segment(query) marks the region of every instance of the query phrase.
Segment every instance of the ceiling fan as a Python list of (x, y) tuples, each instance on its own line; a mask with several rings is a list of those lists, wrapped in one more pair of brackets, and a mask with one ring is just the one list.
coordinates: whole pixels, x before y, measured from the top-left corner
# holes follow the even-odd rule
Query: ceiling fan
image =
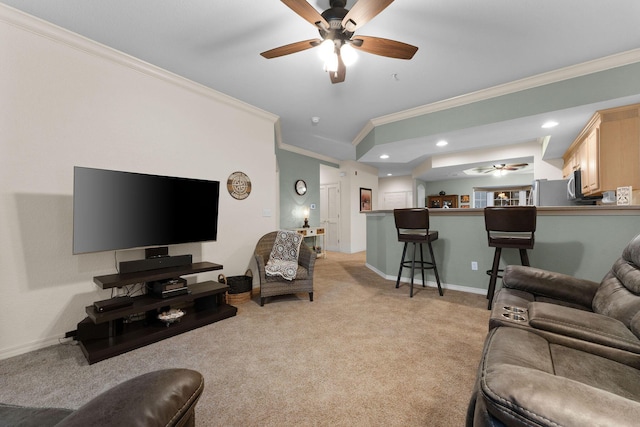
[(490, 166), (473, 168), (473, 172), (480, 174), (485, 173), (495, 173), (502, 174), (508, 171), (515, 171), (528, 166), (528, 163), (520, 163), (516, 164), (495, 164)]
[(345, 9), (346, 0), (329, 0), (330, 7), (321, 14), (305, 0), (280, 0), (287, 6), (311, 24), (318, 28), (321, 39), (313, 39), (301, 41), (275, 48), (261, 53), (263, 57), (270, 59), (298, 52), (315, 47), (320, 46), (321, 54), (325, 60), (325, 69), (329, 72), (332, 83), (339, 83), (345, 80), (346, 70), (353, 48), (372, 54), (399, 59), (411, 59), (419, 48), (402, 42), (371, 36), (354, 36), (354, 32), (363, 25), (372, 19), (393, 2), (393, 0), (358, 0), (350, 10)]

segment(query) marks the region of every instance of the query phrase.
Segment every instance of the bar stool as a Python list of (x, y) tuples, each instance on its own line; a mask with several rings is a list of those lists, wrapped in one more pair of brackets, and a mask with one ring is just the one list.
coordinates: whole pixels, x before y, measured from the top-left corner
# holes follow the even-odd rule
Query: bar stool
[(521, 264), (525, 266), (530, 266), (526, 249), (534, 249), (534, 233), (536, 229), (536, 223), (537, 211), (535, 206), (507, 206), (505, 207), (488, 207), (484, 208), (485, 226), (487, 233), (489, 247), (495, 247), (492, 269), (487, 271), (490, 278), (487, 296), (489, 302), (487, 308), (491, 310), (497, 278), (503, 277), (498, 273), (503, 272), (499, 267), (501, 252), (503, 248), (519, 249)]
[[(398, 239), (399, 242), (404, 242), (404, 246), (396, 286), (398, 289), (403, 267), (411, 267), (411, 280), (410, 297), (413, 297), (413, 291), (414, 273), (416, 266), (421, 270), (423, 287), (426, 286), (424, 270), (433, 268), (440, 296), (443, 295), (431, 242), (438, 239), (438, 231), (433, 230), (429, 230), (429, 213), (427, 208), (408, 208), (406, 209), (394, 209), (394, 216)], [(422, 243), (427, 243), (432, 261), (424, 262)], [(408, 243), (413, 243), (412, 259), (405, 261)], [(416, 245), (420, 246), (420, 261), (416, 261)]]

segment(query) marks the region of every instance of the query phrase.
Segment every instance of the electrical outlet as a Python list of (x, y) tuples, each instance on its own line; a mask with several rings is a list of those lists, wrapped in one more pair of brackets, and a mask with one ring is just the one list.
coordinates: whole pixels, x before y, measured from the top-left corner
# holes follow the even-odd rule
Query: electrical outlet
[(471, 263), (471, 269), (475, 271), (476, 270), (478, 270), (478, 263), (474, 261), (472, 262)]

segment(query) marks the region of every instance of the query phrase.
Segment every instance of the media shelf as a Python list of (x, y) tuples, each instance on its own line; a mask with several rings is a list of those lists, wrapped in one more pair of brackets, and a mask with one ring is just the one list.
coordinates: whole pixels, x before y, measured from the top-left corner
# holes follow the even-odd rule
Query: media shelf
[[(90, 365), (106, 359), (162, 340), (236, 315), (238, 309), (225, 303), (225, 292), (229, 290), (229, 286), (213, 281), (207, 281), (189, 285), (189, 293), (166, 298), (161, 298), (149, 294), (132, 297), (132, 305), (105, 312), (97, 312), (93, 305), (86, 307), (87, 318), (78, 325), (78, 338), (80, 347)], [(204, 262), (181, 267), (167, 268), (143, 272), (94, 277), (96, 283), (107, 288), (149, 281), (168, 279), (194, 273), (222, 269), (221, 265)], [(158, 313), (171, 308), (180, 308), (186, 313), (180, 320), (168, 325), (156, 318)], [(131, 320), (131, 316), (138, 316), (142, 318)]]
[(209, 262), (199, 262), (181, 266), (164, 268), (159, 269), (128, 273), (113, 274), (93, 277), (94, 283), (103, 289), (107, 289), (115, 287), (122, 287), (130, 284), (176, 278), (180, 276), (222, 269), (222, 265)]

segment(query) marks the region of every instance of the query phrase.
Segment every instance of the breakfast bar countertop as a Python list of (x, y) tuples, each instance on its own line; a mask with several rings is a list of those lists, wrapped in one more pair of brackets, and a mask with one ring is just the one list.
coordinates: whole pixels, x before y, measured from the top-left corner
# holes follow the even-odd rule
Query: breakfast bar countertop
[[(607, 271), (630, 240), (640, 233), (640, 206), (595, 205), (582, 206), (538, 207), (534, 249), (528, 251), (532, 266), (595, 281), (601, 281), (602, 271)], [(430, 229), (439, 231), (439, 238), (433, 244), (435, 255), (437, 259), (439, 275), (446, 293), (447, 289), (481, 293), (486, 293), (489, 279), (485, 272), (491, 268), (494, 253), (488, 246), (484, 218), (484, 209), (480, 208), (429, 208)], [(366, 263), (369, 268), (391, 281), (395, 281), (402, 252), (402, 246), (397, 240), (393, 209), (366, 212)], [(502, 268), (508, 264), (519, 264), (518, 251), (504, 251), (501, 262)], [(433, 276), (429, 276), (428, 281), (433, 282)]]
[[(609, 205), (590, 205), (586, 206), (537, 206), (538, 215), (633, 215), (640, 215), (640, 205), (627, 206)], [(429, 208), (429, 214), (433, 216), (470, 216), (483, 215), (484, 208)], [(383, 214), (390, 214), (394, 212), (391, 208), (387, 210), (377, 210), (361, 212), (368, 215)]]

